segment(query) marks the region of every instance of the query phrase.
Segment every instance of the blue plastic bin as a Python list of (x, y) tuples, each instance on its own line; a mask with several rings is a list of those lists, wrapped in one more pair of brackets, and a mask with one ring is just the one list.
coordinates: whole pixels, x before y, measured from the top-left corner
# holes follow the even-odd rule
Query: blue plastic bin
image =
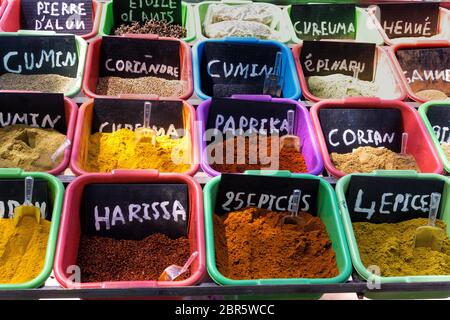
[(301, 90), (299, 81), (296, 72), (295, 62), (294, 61), (291, 50), (285, 45), (279, 42), (271, 40), (261, 40), (253, 38), (243, 38), (230, 37), (223, 39), (211, 39), (198, 42), (193, 48), (193, 59), (194, 81), (194, 91), (199, 98), (205, 100), (211, 97), (202, 91), (202, 86), (200, 68), (200, 62), (202, 58), (205, 44), (209, 42), (245, 44), (254, 44), (264, 46), (274, 46), (279, 48), (283, 54), (282, 61), (284, 80), (282, 92), (283, 92), (282, 98), (285, 98), (297, 100), (301, 97)]

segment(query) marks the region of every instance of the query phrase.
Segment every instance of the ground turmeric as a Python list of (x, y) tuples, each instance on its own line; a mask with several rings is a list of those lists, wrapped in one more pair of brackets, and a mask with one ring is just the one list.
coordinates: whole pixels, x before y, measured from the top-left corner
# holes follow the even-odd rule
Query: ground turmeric
[(34, 217), (28, 216), (23, 216), (19, 224), (15, 227), (13, 219), (4, 218), (0, 219), (0, 284), (15, 284), (24, 283), (35, 278), (41, 273), (44, 266), (48, 239), (50, 227), (50, 222), (42, 219), (39, 224)]
[(339, 274), (335, 254), (324, 224), (319, 217), (303, 212), (299, 214), (299, 224), (282, 224), (282, 218), (291, 213), (274, 212), (263, 209), (248, 208), (221, 216), (214, 214), (213, 218), (214, 224), (214, 233), (216, 264), (219, 271), (226, 277), (237, 280), (252, 279), (287, 278), (332, 278)]
[[(373, 265), (379, 267), (382, 276), (406, 276), (429, 275), (450, 275), (450, 241), (448, 238), (443, 242), (441, 252), (434, 251), (429, 248), (414, 248), (414, 242), (415, 232), (418, 227), (427, 225), (429, 219), (421, 218), (404, 221), (399, 223), (387, 223), (377, 224), (365, 222), (352, 223), (359, 251), (362, 261), (366, 268)], [(445, 224), (442, 220), (437, 220), (436, 225), (445, 229)]]
[(178, 172), (182, 173), (188, 171), (190, 167), (189, 141), (187, 136), (175, 139), (165, 135), (156, 137), (156, 143), (138, 141), (137, 137), (135, 132), (129, 129), (121, 129), (112, 133), (102, 133), (98, 132), (90, 136), (89, 141), (88, 155), (85, 167), (86, 171), (93, 172), (110, 172), (115, 169), (156, 169), (162, 172)]

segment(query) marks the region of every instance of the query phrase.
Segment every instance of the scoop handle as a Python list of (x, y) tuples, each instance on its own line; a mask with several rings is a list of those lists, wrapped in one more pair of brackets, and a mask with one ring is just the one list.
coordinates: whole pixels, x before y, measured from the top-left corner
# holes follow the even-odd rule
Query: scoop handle
[(435, 226), (436, 221), (439, 207), (440, 202), (441, 198), (441, 194), (436, 192), (435, 192), (431, 194), (430, 206), (429, 213), (429, 220), (428, 222), (429, 226)]
[(190, 257), (184, 265), (180, 271), (180, 274), (182, 274), (186, 272), (189, 267), (198, 255), (198, 251), (196, 251), (192, 253)]
[(34, 182), (34, 178), (29, 176), (25, 178), (25, 191), (24, 204), (27, 205), (32, 205), (32, 199)]
[(144, 105), (144, 122), (143, 124), (145, 129), (151, 128), (150, 127), (150, 119), (151, 115), (152, 103), (147, 101)]
[(281, 75), (281, 70), (282, 56), (282, 52), (280, 51), (278, 52), (277, 52), (275, 60), (273, 74), (280, 77)]
[(287, 112), (288, 130), (288, 135), (293, 135), (294, 129), (295, 116), (295, 112), (294, 110), (290, 110)]
[(404, 132), (402, 135), (401, 149), (401, 153), (402, 155), (406, 155), (406, 149), (408, 141), (408, 133)]
[(52, 162), (56, 162), (56, 159), (62, 154), (63, 154), (66, 149), (71, 145), (71, 141), (69, 139), (65, 139), (65, 140), (52, 155), (51, 158)]
[(301, 192), (299, 189), (295, 189), (291, 197), (291, 202), (290, 200), (288, 211), (293, 215), (297, 215), (298, 211), (299, 211), (300, 199)]

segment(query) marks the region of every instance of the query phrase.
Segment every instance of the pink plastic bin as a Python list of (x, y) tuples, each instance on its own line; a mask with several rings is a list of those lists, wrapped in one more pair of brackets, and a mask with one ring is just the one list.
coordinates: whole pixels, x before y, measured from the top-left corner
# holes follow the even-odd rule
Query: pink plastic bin
[(443, 47), (450, 46), (450, 41), (433, 41), (429, 42), (421, 41), (417, 41), (419, 42), (404, 44), (398, 44), (388, 48), (389, 54), (393, 64), (395, 67), (399, 77), (402, 81), (402, 85), (404, 89), (408, 94), (409, 98), (415, 101), (422, 103), (427, 102), (427, 100), (421, 98), (416, 95), (412, 90), (407, 81), (402, 68), (399, 63), (396, 57), (396, 51), (404, 49), (417, 49), (424, 48)]
[(407, 153), (413, 155), (416, 160), (421, 173), (442, 173), (443, 169), (443, 164), (423, 123), (417, 111), (412, 107), (401, 101), (394, 101), (382, 100), (375, 98), (349, 98), (341, 100), (329, 100), (320, 102), (314, 105), (311, 109), (311, 115), (318, 139), (324, 161), (324, 165), (329, 174), (336, 178), (341, 178), (347, 174), (337, 169), (332, 163), (320, 122), (319, 113), (321, 109), (338, 108), (372, 109), (377, 108), (391, 108), (400, 110), (402, 117), (403, 126), (404, 130), (409, 136), (406, 149)]
[[(377, 98), (388, 100), (404, 100), (406, 97), (406, 92), (401, 84), (401, 80), (398, 75), (398, 74), (393, 65), (388, 53), (381, 47), (377, 47), (376, 51), (375, 74), (375, 81), (383, 90), (390, 91), (389, 93), (378, 97)], [(300, 57), (302, 46), (301, 44), (296, 44), (292, 49), (298, 75), (300, 82), (303, 95), (306, 99), (316, 102), (326, 100), (315, 96), (309, 91), (308, 85), (301, 66)]]
[[(382, 26), (376, 16), (376, 8), (369, 8), (368, 10), (369, 16), (372, 20), (375, 26), (378, 30), (382, 37), (386, 45), (392, 46), (393, 45), (403, 43), (413, 43), (419, 41), (433, 42), (435, 41), (450, 40), (450, 12), (447, 5), (443, 2), (439, 11), (438, 34), (435, 39), (425, 38), (410, 37), (398, 38), (390, 39), (384, 30)], [(407, 6), (408, 2), (403, 5)], [(448, 8), (444, 8), (445, 5)]]
[[(69, 98), (65, 97), (64, 96), (65, 117), (66, 115), (67, 131), (66, 136), (72, 143), (74, 137), (76, 121), (77, 118), (78, 108), (75, 102)], [(56, 167), (48, 172), (49, 174), (56, 175), (63, 173), (64, 171), (69, 165), (70, 157), (71, 155), (72, 145), (65, 150), (64, 155), (63, 161)], [(5, 93), (11, 93), (15, 92), (20, 93), (35, 94), (39, 94), (39, 92), (14, 91), (6, 91), (0, 90), (0, 94)], [(40, 110), (36, 110), (37, 113)], [(1, 105), (0, 108), (1, 111)]]
[[(93, 115), (95, 107), (95, 99), (91, 99), (80, 107), (75, 134), (74, 135), (73, 151), (71, 157), (70, 166), (73, 172), (77, 175), (81, 175), (89, 173), (84, 169), (84, 165), (87, 158), (88, 148), (88, 141), (91, 134), (91, 127)], [(191, 144), (190, 146), (192, 163), (190, 169), (183, 174), (191, 175), (191, 176), (195, 175), (199, 168), (199, 151), (197, 135), (195, 128), (196, 114), (194, 108), (184, 100), (183, 103), (183, 117), (186, 131), (190, 132)], [(176, 98), (171, 100), (179, 101)], [(152, 100), (157, 100), (154, 96)]]
[[(193, 86), (192, 63), (191, 50), (188, 44), (185, 42), (175, 38), (161, 37), (154, 35), (127, 34), (118, 38), (133, 38), (144, 39), (151, 41), (167, 40), (180, 42), (180, 68), (181, 80), (187, 81), (187, 87), (184, 93), (178, 98), (185, 100), (189, 99), (193, 93)], [(83, 91), (88, 97), (95, 98), (108, 98), (108, 96), (103, 96), (96, 94), (96, 90), (99, 77), (99, 62), (102, 40), (102, 38), (97, 38), (91, 42), (88, 49), (83, 82)], [(154, 98), (156, 95), (144, 94), (122, 94), (117, 97), (120, 98), (127, 98), (150, 99)]]
[[(0, 32), (18, 32), (21, 28), (20, 22), (21, 18), (21, 0), (5, 0), (0, 7)], [(96, 36), (99, 28), (101, 15), (102, 11), (101, 9), (102, 7), (101, 3), (96, 0), (92, 0), (93, 20), (93, 26), (92, 30), (88, 33), (81, 35), (82, 38), (86, 40), (90, 39)], [(2, 6), (4, 11), (2, 16)]]
[[(75, 179), (67, 188), (64, 203), (54, 265), (54, 271), (56, 279), (63, 287), (84, 289), (93, 288), (126, 288), (149, 287), (182, 287), (195, 285), (205, 277), (205, 250), (202, 190), (199, 184), (191, 177), (180, 174), (166, 174), (153, 170), (117, 170), (110, 174), (89, 174)], [(67, 271), (70, 266), (77, 264), (77, 258), (81, 233), (80, 216), (80, 210), (83, 190), (86, 185), (99, 183), (104, 184), (143, 183), (162, 184), (180, 183), (188, 185), (189, 199), (189, 218), (188, 235), (190, 240), (191, 252), (199, 251), (198, 257), (191, 266), (191, 275), (188, 279), (180, 281), (130, 281), (86, 283), (77, 284), (70, 280), (71, 273)]]

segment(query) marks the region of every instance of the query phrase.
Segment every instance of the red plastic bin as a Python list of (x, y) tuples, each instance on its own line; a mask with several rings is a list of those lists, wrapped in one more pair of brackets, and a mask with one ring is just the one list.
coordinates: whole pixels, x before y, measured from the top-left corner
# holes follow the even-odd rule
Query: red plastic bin
[[(74, 132), (75, 134), (75, 128), (78, 110), (78, 106), (74, 101), (67, 97), (64, 97), (64, 104), (66, 120), (67, 128), (66, 138), (73, 142)], [(47, 172), (48, 173), (53, 175), (57, 175), (63, 173), (65, 169), (69, 166), (70, 159), (72, 147), (72, 145), (65, 150), (63, 160), (58, 166)], [(0, 90), (0, 94), (5, 93), (10, 93), (33, 94), (39, 94), (39, 92)]]
[[(378, 98), (388, 100), (404, 100), (407, 95), (401, 83), (401, 80), (394, 66), (393, 65), (388, 53), (381, 47), (376, 47), (376, 61), (375, 66), (376, 72), (375, 81), (384, 86), (390, 89), (394, 86), (394, 91), (392, 97), (376, 97)], [(315, 96), (310, 92), (308, 86), (300, 61), (300, 53), (302, 48), (302, 44), (298, 44), (292, 47), (292, 50), (296, 66), (297, 74), (299, 78), (303, 96), (307, 99), (314, 102), (325, 100)], [(380, 77), (385, 76), (390, 73), (390, 83)], [(380, 79), (377, 80), (378, 76)]]
[(443, 171), (443, 165), (424, 124), (423, 124), (417, 111), (412, 107), (403, 102), (399, 101), (383, 100), (375, 98), (347, 98), (349, 99), (323, 101), (316, 104), (311, 108), (311, 115), (318, 139), (324, 161), (324, 165), (329, 174), (336, 178), (341, 178), (347, 174), (337, 169), (332, 162), (328, 150), (319, 117), (319, 113), (321, 109), (330, 108), (343, 108), (366, 109), (382, 108), (386, 109), (390, 108), (400, 110), (402, 117), (402, 121), (404, 130), (409, 136), (406, 148), (406, 152), (414, 157), (422, 173), (436, 173), (441, 174)]
[[(18, 32), (21, 28), (21, 0), (7, 0), (2, 3), (0, 10), (0, 32)], [(96, 36), (98, 32), (102, 10), (102, 4), (96, 0), (92, 0), (93, 27), (91, 31), (86, 34), (80, 35), (83, 39), (87, 40), (92, 38)], [(4, 11), (2, 16), (2, 6)]]
[[(95, 104), (95, 99), (91, 99), (80, 107), (79, 112), (74, 139), (70, 164), (72, 171), (77, 175), (89, 174), (84, 169), (84, 164), (87, 158), (88, 146), (88, 140), (91, 133), (91, 127)], [(194, 108), (184, 100), (183, 103), (183, 117), (185, 120), (185, 129), (191, 134), (191, 146), (190, 144), (192, 164), (190, 168), (185, 174), (192, 176), (196, 174), (199, 168), (199, 143), (197, 137), (197, 133), (195, 129), (196, 115)], [(164, 99), (168, 100), (181, 101), (176, 99)], [(155, 100), (158, 98), (153, 96), (151, 100)]]
[[(202, 188), (192, 177), (180, 174), (167, 174), (152, 170), (117, 170), (110, 174), (89, 174), (75, 179), (67, 188), (64, 203), (54, 265), (54, 272), (57, 280), (64, 288), (78, 288), (82, 289), (95, 288), (126, 288), (149, 287), (179, 287), (195, 285), (205, 277), (205, 250)], [(191, 252), (198, 251), (198, 257), (191, 266), (191, 275), (188, 279), (180, 281), (135, 281), (76, 283), (69, 278), (73, 274), (68, 271), (70, 266), (77, 265), (77, 258), (81, 233), (80, 211), (83, 189), (88, 184), (107, 184), (139, 183), (164, 184), (179, 183), (188, 185), (189, 199), (189, 227), (188, 235), (190, 240)]]
[[(188, 100), (193, 95), (193, 86), (192, 63), (191, 49), (187, 43), (179, 39), (167, 37), (160, 37), (156, 35), (127, 34), (118, 38), (133, 38), (144, 39), (151, 41), (167, 40), (180, 42), (180, 66), (181, 80), (187, 81), (187, 89), (178, 99)], [(104, 96), (96, 94), (96, 89), (99, 77), (99, 60), (102, 41), (102, 38), (97, 38), (91, 42), (88, 49), (83, 82), (83, 91), (88, 97), (95, 98), (110, 98), (110, 96)], [(156, 95), (146, 94), (121, 94), (116, 98), (127, 98), (150, 99), (154, 98)]]
[(450, 41), (431, 41), (433, 42), (417, 41), (419, 42), (404, 44), (404, 43), (393, 46), (388, 48), (389, 55), (401, 81), (404, 89), (407, 93), (410, 99), (422, 103), (429, 101), (419, 97), (412, 91), (412, 90), (407, 81), (402, 68), (399, 63), (396, 57), (396, 53), (398, 50), (407, 49), (434, 48), (432, 47), (446, 47), (450, 46)]

